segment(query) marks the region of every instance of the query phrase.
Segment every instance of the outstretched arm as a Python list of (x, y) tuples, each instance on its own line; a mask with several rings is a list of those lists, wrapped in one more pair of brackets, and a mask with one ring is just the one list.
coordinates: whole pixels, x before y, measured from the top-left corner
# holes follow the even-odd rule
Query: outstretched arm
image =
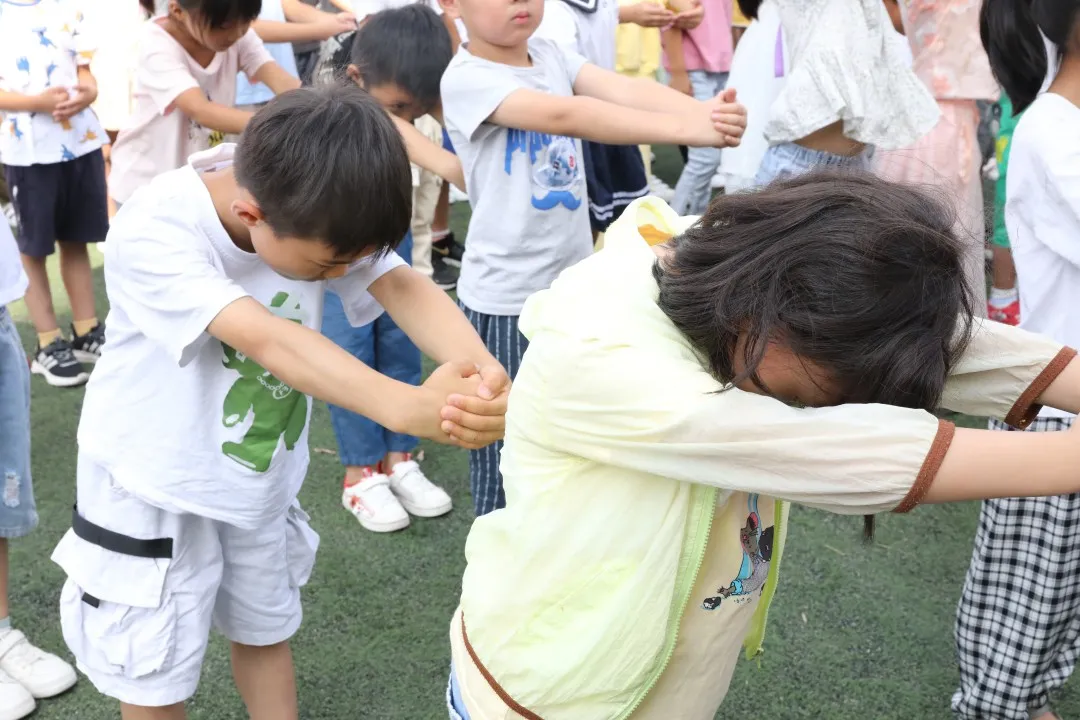
[(435, 174), (464, 191), (465, 183), (462, 165), (458, 157), (441, 146), (434, 143), (425, 136), (413, 125), (396, 116), (390, 115), (401, 135), (411, 162)]

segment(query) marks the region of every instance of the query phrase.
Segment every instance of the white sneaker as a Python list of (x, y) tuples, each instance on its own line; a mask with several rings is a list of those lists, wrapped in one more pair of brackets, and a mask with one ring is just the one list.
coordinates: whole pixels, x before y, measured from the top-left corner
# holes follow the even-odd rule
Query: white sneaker
[(650, 175), (648, 179), (649, 190), (650, 194), (659, 198), (668, 203), (672, 202), (676, 191), (655, 175)]
[(991, 156), (982, 169), (983, 177), (987, 180), (995, 182), (999, 179), (1000, 173), (996, 158), (995, 156)]
[(342, 499), (343, 506), (353, 514), (364, 528), (370, 531), (380, 533), (394, 532), (406, 528), (410, 523), (409, 516), (390, 488), (390, 479), (384, 474), (376, 473), (354, 485), (344, 488)]
[[(74, 668), (65, 661), (30, 644), (21, 631), (12, 629), (0, 632), (0, 669), (16, 681), (36, 699), (49, 698), (64, 692), (73, 687), (77, 679)], [(11, 717), (22, 717), (20, 714)]]
[(715, 190), (724, 188), (727, 180), (725, 173), (719, 170), (716, 171), (710, 182), (711, 189)]
[(5, 672), (0, 671), (0, 720), (19, 720), (33, 713), (36, 708), (36, 701), (30, 692)]
[(444, 490), (430, 482), (415, 461), (409, 460), (396, 465), (389, 479), (391, 489), (405, 509), (414, 516), (429, 518), (448, 514), (452, 509), (452, 500)]

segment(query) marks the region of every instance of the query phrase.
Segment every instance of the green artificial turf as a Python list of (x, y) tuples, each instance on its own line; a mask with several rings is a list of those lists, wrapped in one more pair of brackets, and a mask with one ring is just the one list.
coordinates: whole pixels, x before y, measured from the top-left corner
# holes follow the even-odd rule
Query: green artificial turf
[[(954, 608), (963, 580), (978, 512), (977, 504), (921, 508), (906, 517), (880, 517), (877, 543), (867, 548), (860, 542), (861, 520), (795, 507), (763, 662), (741, 663), (719, 718), (806, 718), (840, 720), (949, 718), (948, 701), (957, 681), (951, 638)], [(312, 466), (301, 498), (322, 538), (316, 570), (304, 594), (305, 622), (294, 642), (301, 717), (320, 720), (401, 719), (446, 719), (444, 696), (449, 658), (446, 627), (458, 597), (465, 539), (472, 516), (465, 452), (426, 445), (425, 471), (452, 493), (456, 508), (450, 517), (415, 521), (407, 531), (387, 536), (365, 532), (339, 504), (341, 473), (325, 406), (317, 402), (311, 428)], [(68, 525), (75, 485), (76, 429), (83, 391), (52, 389), (35, 377), (33, 388), (33, 470), (41, 527), (35, 534), (12, 544), (11, 597), (14, 621), (36, 643), (67, 657), (56, 611), (63, 574), (47, 558)], [(207, 656), (200, 690), (190, 705), (190, 718), (217, 720), (246, 717), (231, 680), (226, 643), (214, 637)], [(38, 720), (94, 720), (119, 717), (118, 708), (82, 678), (75, 691), (40, 704)], [(673, 184), (680, 167), (676, 152), (659, 147), (656, 172)], [(1080, 699), (1067, 691), (1060, 708), (1068, 716), (1080, 716)], [(12, 307), (29, 348), (32, 335), (21, 303)], [(463, 239), (468, 207), (455, 205), (453, 225)], [(66, 301), (58, 285), (57, 306), (66, 313)], [(104, 297), (100, 267), (96, 272), (102, 304)]]

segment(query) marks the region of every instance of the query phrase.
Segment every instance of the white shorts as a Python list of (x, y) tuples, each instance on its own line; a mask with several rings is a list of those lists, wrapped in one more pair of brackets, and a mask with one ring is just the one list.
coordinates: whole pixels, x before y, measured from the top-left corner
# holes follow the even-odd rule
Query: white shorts
[(195, 515), (170, 513), (150, 505), (119, 488), (105, 470), (80, 454), (78, 469), (78, 512), (83, 518), (109, 531), (140, 539), (172, 538), (171, 559), (120, 554), (83, 539), (70, 529), (51, 556), (68, 574), (61, 596), (61, 618), (64, 637), (81, 670), (101, 693), (129, 704), (155, 708), (188, 700), (196, 692), (211, 627), (216, 628), (231, 641), (251, 646), (267, 646), (288, 640), (298, 629), (302, 618), (299, 590), (310, 577), (319, 540), (298, 503), (274, 522), (256, 530), (246, 530)]

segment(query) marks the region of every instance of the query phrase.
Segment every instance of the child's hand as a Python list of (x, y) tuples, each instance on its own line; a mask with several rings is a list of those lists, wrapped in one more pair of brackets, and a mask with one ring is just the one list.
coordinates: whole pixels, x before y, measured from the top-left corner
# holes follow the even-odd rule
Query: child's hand
[(697, 28), (703, 21), (705, 10), (700, 0), (693, 0), (693, 4), (692, 8), (675, 16), (674, 21), (675, 27), (684, 30), (689, 30)]
[(331, 14), (327, 13), (327, 17), (323, 18), (319, 21), (321, 32), (324, 36), (325, 40), (343, 33), (353, 31), (357, 29), (357, 23), (355, 15), (348, 13)]
[[(480, 398), (482, 385), (486, 394), (492, 394), (490, 387), (500, 388), (499, 375), (486, 368), (479, 370), (474, 364), (466, 362), (451, 362), (437, 368), (420, 389), (422, 398), (413, 412), (413, 420), (409, 425), (409, 433), (445, 444), (450, 444), (469, 449), (480, 449), (502, 438), (505, 428), (506, 390), (490, 399)], [(451, 399), (464, 399), (469, 408), (449, 422), (441, 418)]]
[(478, 441), (482, 436), (493, 437), (492, 442), (502, 438), (505, 427), (505, 416), (511, 383), (506, 371), (498, 364), (479, 368), (482, 384), (476, 396), (452, 395), (447, 399), (447, 406), (442, 409), (442, 430), (462, 443)]
[(665, 27), (672, 24), (676, 17), (674, 13), (650, 0), (644, 0), (632, 5), (625, 6), (620, 9), (620, 21), (634, 24), (644, 27)]
[(51, 87), (35, 97), (35, 104), (32, 112), (52, 114), (57, 106), (69, 99), (69, 93), (65, 88), (59, 87)]
[(67, 99), (56, 105), (52, 112), (54, 120), (58, 122), (71, 118), (90, 106), (97, 99), (97, 89), (95, 84), (79, 84), (74, 89), (74, 94), (69, 95)]
[(725, 144), (719, 147), (734, 147), (739, 145), (746, 128), (747, 118), (747, 112), (745, 106), (737, 102), (735, 88), (728, 88), (721, 92), (710, 104), (712, 108), (711, 117), (715, 130), (725, 138)]

